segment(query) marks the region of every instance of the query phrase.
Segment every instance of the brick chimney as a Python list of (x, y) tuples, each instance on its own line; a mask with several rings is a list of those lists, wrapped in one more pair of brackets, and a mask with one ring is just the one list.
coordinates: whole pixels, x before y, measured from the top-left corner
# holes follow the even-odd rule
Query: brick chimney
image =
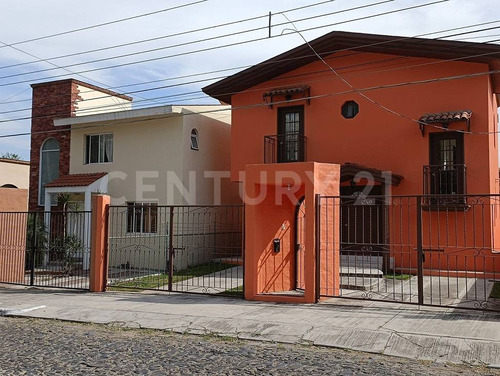
[(44, 209), (38, 204), (40, 157), (42, 144), (49, 138), (55, 138), (59, 143), (60, 152), (59, 163), (59, 175), (69, 174), (70, 145), (70, 126), (54, 127), (53, 120), (57, 118), (67, 118), (75, 115), (76, 102), (78, 98), (78, 93), (76, 81), (71, 79), (57, 81), (30, 85), (33, 89), (32, 102), (31, 143), (30, 159), (31, 165), (30, 170), (29, 211), (40, 211)]
[[(47, 139), (54, 138), (59, 142), (59, 176), (70, 174), (70, 141), (71, 133), (70, 126), (54, 126), (54, 119), (65, 118), (131, 109), (131, 97), (80, 81), (73, 79), (66, 79), (57, 81), (35, 84), (31, 85), (33, 90), (32, 101), (31, 146), (30, 159), (31, 163), (30, 174), (29, 211), (40, 211), (44, 209), (39, 204), (40, 164), (41, 150), (42, 146)], [(93, 103), (92, 99), (100, 99)]]

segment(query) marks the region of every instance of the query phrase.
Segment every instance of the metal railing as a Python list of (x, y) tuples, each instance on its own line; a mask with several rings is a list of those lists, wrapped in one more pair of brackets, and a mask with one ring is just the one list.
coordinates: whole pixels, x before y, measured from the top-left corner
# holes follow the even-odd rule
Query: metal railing
[(444, 205), (463, 204), (464, 196), (467, 192), (467, 187), (466, 164), (450, 164), (448, 165), (427, 165), (423, 166), (424, 195), (440, 195), (433, 198), (428, 198), (428, 204), (439, 205)]
[[(425, 210), (429, 196), (415, 196), (376, 196), (359, 199), (336, 196), (318, 196), (318, 248), (324, 264), (316, 269), (325, 271), (321, 276), (322, 295), (358, 299), (365, 299), (462, 308), (470, 308), (500, 311), (500, 300), (497, 295), (500, 287), (500, 195), (461, 195), (468, 210), (460, 210), (453, 206), (442, 206), (436, 211)], [(335, 251), (340, 250), (340, 266), (336, 263)]]
[(36, 286), (83, 289), (89, 289), (90, 250), (91, 232), (91, 213), (82, 211), (67, 211), (63, 212), (0, 212), (0, 282)]
[(276, 163), (299, 162), (303, 162), (307, 160), (307, 138), (301, 134), (297, 133), (292, 133), (288, 134), (274, 135), (264, 136), (264, 163)]
[[(138, 213), (131, 215), (133, 208), (125, 206), (110, 206), (109, 211), (109, 244), (108, 285), (111, 289), (156, 290), (243, 296), (243, 262), (242, 245), (243, 223), (243, 205), (222, 205), (220, 206), (155, 206), (154, 210), (143, 211), (139, 214), (149, 218), (137, 218)], [(130, 220), (137, 222), (148, 222), (151, 226), (131, 226)]]

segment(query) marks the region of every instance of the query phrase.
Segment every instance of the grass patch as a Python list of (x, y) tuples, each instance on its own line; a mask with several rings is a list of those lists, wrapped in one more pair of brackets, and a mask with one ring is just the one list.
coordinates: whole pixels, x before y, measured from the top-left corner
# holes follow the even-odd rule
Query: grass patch
[(489, 296), (490, 298), (499, 299), (500, 299), (500, 282), (495, 282)]
[(224, 291), (219, 294), (221, 295), (238, 297), (243, 297), (244, 293), (243, 291), (243, 287), (242, 285)]
[(384, 278), (388, 279), (399, 280), (409, 280), (414, 276), (412, 275), (399, 273), (395, 273), (393, 274), (384, 274)]
[[(141, 291), (147, 289), (157, 289), (168, 284), (169, 278), (167, 272), (158, 274), (141, 277), (126, 281), (116, 283), (112, 286), (108, 287), (108, 291)], [(231, 264), (210, 262), (193, 266), (174, 272), (172, 283), (175, 283), (213, 273), (231, 268), (235, 266)]]

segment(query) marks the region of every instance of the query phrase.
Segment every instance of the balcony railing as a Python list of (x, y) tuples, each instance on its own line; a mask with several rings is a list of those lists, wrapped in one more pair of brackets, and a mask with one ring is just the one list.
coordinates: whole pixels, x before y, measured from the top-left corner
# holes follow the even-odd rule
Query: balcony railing
[(466, 164), (449, 164), (447, 165), (429, 165), (423, 166), (424, 186), (424, 195), (431, 195), (426, 200), (428, 205), (435, 206), (445, 205), (449, 206), (456, 205), (466, 205), (465, 195), (467, 192)]
[(287, 134), (264, 136), (264, 163), (277, 163), (298, 162), (302, 162), (306, 161), (306, 146), (307, 138), (299, 133), (291, 133)]

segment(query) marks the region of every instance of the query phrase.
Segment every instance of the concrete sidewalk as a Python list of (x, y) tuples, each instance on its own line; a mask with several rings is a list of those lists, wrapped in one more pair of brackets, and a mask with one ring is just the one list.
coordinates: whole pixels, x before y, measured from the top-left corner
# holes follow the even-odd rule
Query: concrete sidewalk
[(46, 318), (89, 323), (97, 323), (125, 327), (159, 329), (181, 333), (202, 334), (213, 334), (262, 341), (268, 341), (336, 347), (403, 357), (444, 362), (478, 364), (500, 367), (500, 314), (416, 307), (416, 306), (337, 299), (314, 305), (298, 305), (255, 302), (204, 295), (133, 293), (116, 292), (96, 293), (28, 288), (20, 286), (0, 285), (0, 315)]

